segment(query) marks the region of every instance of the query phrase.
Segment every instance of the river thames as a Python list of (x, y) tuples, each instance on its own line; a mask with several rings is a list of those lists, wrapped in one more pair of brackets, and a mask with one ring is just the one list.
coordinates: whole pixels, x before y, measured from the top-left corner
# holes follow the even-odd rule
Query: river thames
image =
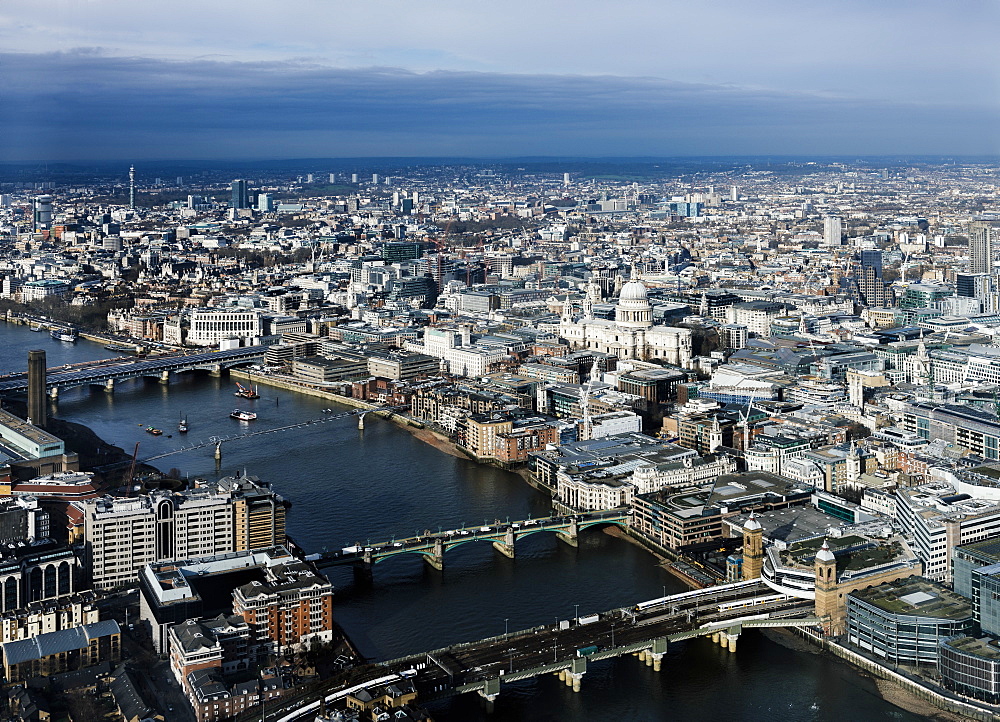
[[(354, 417), (224, 444), (221, 464), (217, 466), (211, 446), (168, 456), (154, 463), (165, 471), (175, 467), (184, 475), (216, 478), (245, 470), (268, 482), (291, 503), (288, 533), (308, 551), (320, 551), (432, 529), (479, 525), (488, 520), (549, 515), (549, 499), (513, 474), (447, 455), (419, 441), (394, 424), (369, 415), (361, 432)], [(534, 535), (518, 542), (516, 561), (504, 558), (487, 545), (466, 544), (445, 555), (445, 572), (436, 572), (414, 556), (376, 565), (372, 585), (356, 584), (350, 569), (334, 568), (329, 576), (337, 588), (335, 617), (363, 654), (372, 659), (386, 659), (573, 617), (616, 607), (687, 589), (678, 580), (658, 567), (655, 557), (627, 542), (595, 530), (582, 533), (578, 550), (559, 542), (554, 535)], [(468, 695), (431, 706), (435, 719), (446, 722), (493, 721), (718, 719), (845, 720), (923, 720), (882, 700), (873, 681), (841, 662), (810, 652), (794, 651), (755, 631), (743, 634), (734, 655), (703, 639), (674, 646), (658, 674), (632, 657), (592, 664), (576, 694), (553, 676), (504, 686), (492, 714), (487, 715), (479, 697)], [(259, 400), (236, 399), (232, 380), (191, 373), (177, 375), (168, 386), (144, 379), (119, 383), (113, 394), (96, 387), (64, 391), (49, 413), (88, 426), (103, 439), (129, 451), (140, 442), (140, 459), (247, 428), (228, 416), (236, 406), (259, 414), (250, 428), (259, 430), (323, 417), (329, 402), (262, 386)], [(51, 366), (118, 355), (92, 342), (62, 343), (23, 327), (0, 323), (0, 373), (25, 370), (28, 349), (43, 348)], [(175, 432), (180, 417), (187, 417), (191, 431), (184, 438)], [(153, 437), (142, 430), (149, 425), (164, 429), (164, 437)]]

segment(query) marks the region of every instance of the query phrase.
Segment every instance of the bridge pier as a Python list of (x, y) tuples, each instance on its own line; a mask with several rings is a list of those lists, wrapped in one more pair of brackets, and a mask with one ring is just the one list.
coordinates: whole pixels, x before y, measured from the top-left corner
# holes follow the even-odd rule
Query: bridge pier
[(105, 391), (111, 393), (114, 391), (115, 383), (114, 379), (108, 379), (104, 385)]
[(485, 679), (485, 686), (476, 691), (483, 698), (485, 708), (488, 713), (493, 713), (494, 703), (500, 692), (500, 678)]
[(433, 550), (431, 553), (425, 553), (421, 556), (430, 566), (439, 571), (443, 571), (444, 565), (443, 561), (444, 545), (443, 541), (440, 539), (435, 539)]
[(222, 368), (221, 364), (215, 364), (210, 367), (210, 376), (217, 377), (222, 375)]
[(653, 639), (651, 648), (646, 651), (646, 665), (652, 667), (654, 672), (661, 672), (662, 660), (668, 650), (669, 644), (669, 640), (665, 638)]
[(221, 461), (222, 457), (222, 449), (221, 442), (217, 442), (215, 446), (214, 457), (216, 461)]
[(579, 527), (578, 522), (574, 519), (565, 531), (556, 532), (557, 538), (573, 547), (578, 547), (578, 543)]
[(161, 384), (168, 385), (170, 382), (170, 370), (165, 370), (161, 372), (159, 381)]
[(59, 392), (58, 387), (52, 387), (48, 392), (49, 397), (53, 400), (58, 400)]
[(370, 586), (373, 580), (372, 563), (369, 563), (363, 562), (358, 562), (353, 565), (353, 571), (355, 580), (359, 585)]
[(503, 541), (495, 541), (491, 544), (495, 549), (505, 556), (511, 559), (515, 559), (515, 548), (514, 546), (516, 538), (513, 529), (508, 529), (504, 537)]
[(583, 676), (586, 672), (587, 668), (587, 659), (584, 657), (573, 658), (570, 668), (566, 670), (566, 684), (571, 687), (574, 692), (579, 692), (581, 689), (581, 684)]
[(364, 430), (365, 426), (364, 421), (366, 414), (367, 413), (361, 413), (360, 415), (359, 413), (358, 424), (358, 429), (360, 430)]
[(729, 633), (727, 632), (724, 636), (727, 648), (730, 653), (735, 653), (736, 649), (736, 644), (739, 634), (737, 633)]

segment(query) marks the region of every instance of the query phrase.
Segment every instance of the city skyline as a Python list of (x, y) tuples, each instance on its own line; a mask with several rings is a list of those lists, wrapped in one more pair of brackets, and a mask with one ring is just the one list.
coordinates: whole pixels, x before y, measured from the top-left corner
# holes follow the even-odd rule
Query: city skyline
[(284, 13), (267, 15), (224, 2), (208, 9), (185, 1), (160, 10), (107, 1), (45, 13), (46, 3), (10, 2), (0, 14), (2, 88), (6, 98), (0, 160), (36, 160), (397, 156), (903, 154), (993, 155), (999, 151), (996, 57), (988, 36), (998, 11), (977, 1), (945, 6), (923, 2), (875, 7), (852, 1), (818, 9), (780, 1), (750, 7), (728, 2), (706, 9), (632, 2), (613, 10), (585, 4), (572, 8), (510, 6), (498, 13), (441, 1), (432, 7), (335, 7), (299, 0)]

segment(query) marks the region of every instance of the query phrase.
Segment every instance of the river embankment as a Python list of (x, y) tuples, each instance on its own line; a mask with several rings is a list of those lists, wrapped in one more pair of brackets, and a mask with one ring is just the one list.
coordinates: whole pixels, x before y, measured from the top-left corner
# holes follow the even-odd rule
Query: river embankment
[[(850, 655), (838, 654), (819, 645), (814, 638), (801, 637), (790, 632), (777, 633), (769, 631), (767, 635), (769, 639), (790, 649), (836, 659), (872, 679), (880, 696), (887, 702), (908, 712), (944, 722), (950, 722), (974, 717), (940, 709), (932, 691), (922, 695), (895, 680), (872, 672), (865, 666), (851, 659)], [(230, 374), (235, 377), (324, 399), (333, 403), (360, 409), (370, 409), (404, 429), (416, 439), (452, 457), (482, 463), (463, 450), (444, 434), (411, 419), (389, 412), (378, 412), (376, 406), (326, 390), (302, 387), (295, 383), (234, 369)], [(614, 525), (605, 529), (604, 534), (626, 541), (654, 557), (657, 565), (693, 589), (704, 587), (705, 583), (694, 579), (684, 572), (685, 560), (672, 550), (658, 547)], [(523, 468), (511, 470), (536, 487), (528, 470)], [(552, 490), (542, 489), (550, 494)]]

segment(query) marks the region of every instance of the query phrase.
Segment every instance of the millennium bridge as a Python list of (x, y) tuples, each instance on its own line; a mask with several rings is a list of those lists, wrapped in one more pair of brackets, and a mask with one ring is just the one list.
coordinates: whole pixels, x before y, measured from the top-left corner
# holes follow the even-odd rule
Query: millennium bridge
[(500, 694), (504, 685), (548, 674), (555, 675), (574, 691), (579, 691), (588, 666), (610, 658), (632, 655), (654, 671), (660, 672), (672, 644), (698, 637), (709, 637), (730, 653), (735, 652), (737, 639), (744, 630), (773, 627), (817, 627), (823, 621), (813, 616), (813, 602), (774, 593), (757, 579), (687, 592), (597, 614), (583, 616), (468, 643), (461, 644), (370, 665), (360, 682), (356, 676), (352, 687), (335, 686), (280, 699), (238, 717), (238, 721), (263, 718), (269, 722), (293, 722), (313, 719), (321, 704), (333, 705), (350, 693), (368, 686), (409, 680), (416, 688), (422, 701), (470, 692), (477, 692), (490, 703)]
[(349, 564), (364, 569), (371, 569), (372, 565), (403, 555), (418, 555), (437, 570), (444, 570), (444, 552), (466, 544), (488, 542), (504, 556), (515, 559), (515, 542), (519, 539), (539, 533), (555, 533), (558, 539), (576, 547), (578, 534), (589, 527), (613, 525), (626, 528), (628, 521), (628, 509), (613, 510), (515, 521), (496, 522), (437, 532), (428, 531), (411, 537), (347, 547), (339, 551), (310, 554), (304, 558), (320, 567)]
[[(155, 378), (162, 383), (169, 383), (172, 373), (201, 370), (217, 375), (231, 367), (259, 362), (264, 356), (267, 346), (253, 346), (232, 350), (161, 356), (152, 358), (123, 360), (119, 358), (46, 369), (46, 385), (49, 395), (57, 399), (59, 390), (88, 385), (102, 386), (112, 392), (117, 381), (143, 377)], [(27, 373), (10, 374), (0, 380), (0, 395), (18, 394), (28, 390)]]

